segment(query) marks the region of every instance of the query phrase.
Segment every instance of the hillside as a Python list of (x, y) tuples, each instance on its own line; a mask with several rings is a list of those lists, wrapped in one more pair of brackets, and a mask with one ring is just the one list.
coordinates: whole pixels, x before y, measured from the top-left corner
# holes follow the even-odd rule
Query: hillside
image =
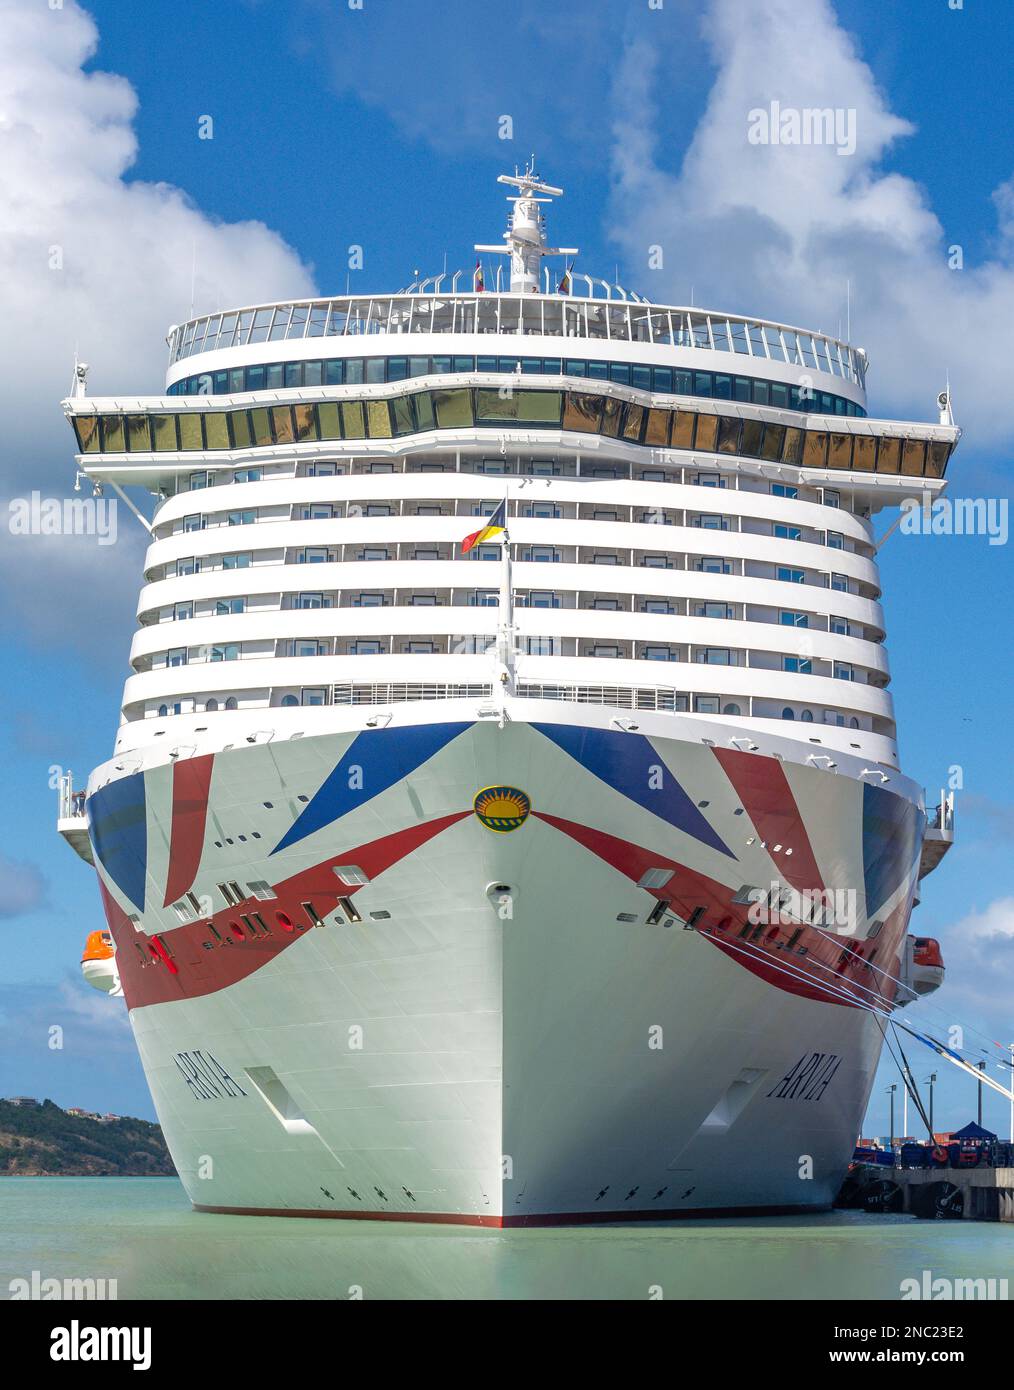
[(0, 1176), (170, 1176), (176, 1173), (158, 1125), (140, 1119), (120, 1118), (104, 1122), (70, 1114), (48, 1100), (37, 1106), (18, 1106), (0, 1099)]

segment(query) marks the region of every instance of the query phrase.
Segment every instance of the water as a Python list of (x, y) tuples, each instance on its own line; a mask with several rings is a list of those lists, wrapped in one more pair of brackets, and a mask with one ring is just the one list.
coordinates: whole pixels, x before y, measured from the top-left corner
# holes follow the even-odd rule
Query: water
[(359, 1288), (364, 1298), (647, 1299), (657, 1287), (665, 1299), (898, 1299), (901, 1279), (921, 1277), (923, 1270), (951, 1278), (1014, 1278), (1014, 1226), (842, 1212), (808, 1217), (784, 1217), (498, 1232), (455, 1227), (194, 1214), (175, 1178), (3, 1178), (0, 1182), (0, 1295), (15, 1277), (117, 1278), (119, 1298), (348, 1298)]

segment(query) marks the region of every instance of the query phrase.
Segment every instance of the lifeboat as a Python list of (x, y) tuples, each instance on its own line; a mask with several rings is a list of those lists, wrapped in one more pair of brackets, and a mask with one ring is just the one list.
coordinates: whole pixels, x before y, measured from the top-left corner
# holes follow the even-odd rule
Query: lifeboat
[(932, 993), (944, 983), (945, 967), (939, 942), (935, 938), (907, 935), (902, 956), (901, 979), (908, 993), (908, 998), (899, 996), (898, 1003), (902, 1004)]
[(115, 963), (115, 948), (109, 931), (100, 930), (89, 933), (81, 960), (82, 973), (86, 982), (97, 990), (112, 995), (122, 994), (118, 970)]

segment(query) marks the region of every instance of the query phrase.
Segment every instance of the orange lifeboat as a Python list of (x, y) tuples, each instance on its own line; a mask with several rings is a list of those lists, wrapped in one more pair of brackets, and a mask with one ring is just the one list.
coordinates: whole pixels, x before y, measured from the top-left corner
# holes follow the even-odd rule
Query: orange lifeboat
[(81, 960), (82, 973), (86, 982), (94, 988), (109, 994), (121, 994), (119, 975), (115, 962), (115, 948), (109, 931), (99, 930), (89, 933)]
[(923, 996), (936, 990), (943, 984), (945, 976), (945, 966), (939, 942), (934, 938), (909, 936), (907, 940), (910, 959), (908, 967), (908, 982), (916, 996)]

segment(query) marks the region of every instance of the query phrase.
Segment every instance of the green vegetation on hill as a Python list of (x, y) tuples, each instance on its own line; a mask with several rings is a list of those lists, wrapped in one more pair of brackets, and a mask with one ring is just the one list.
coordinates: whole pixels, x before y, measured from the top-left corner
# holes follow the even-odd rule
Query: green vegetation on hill
[(0, 1099), (0, 1176), (149, 1176), (174, 1175), (175, 1170), (159, 1126), (141, 1119), (121, 1118), (102, 1122), (87, 1117), (71, 1115), (48, 1099), (37, 1106), (18, 1106)]

